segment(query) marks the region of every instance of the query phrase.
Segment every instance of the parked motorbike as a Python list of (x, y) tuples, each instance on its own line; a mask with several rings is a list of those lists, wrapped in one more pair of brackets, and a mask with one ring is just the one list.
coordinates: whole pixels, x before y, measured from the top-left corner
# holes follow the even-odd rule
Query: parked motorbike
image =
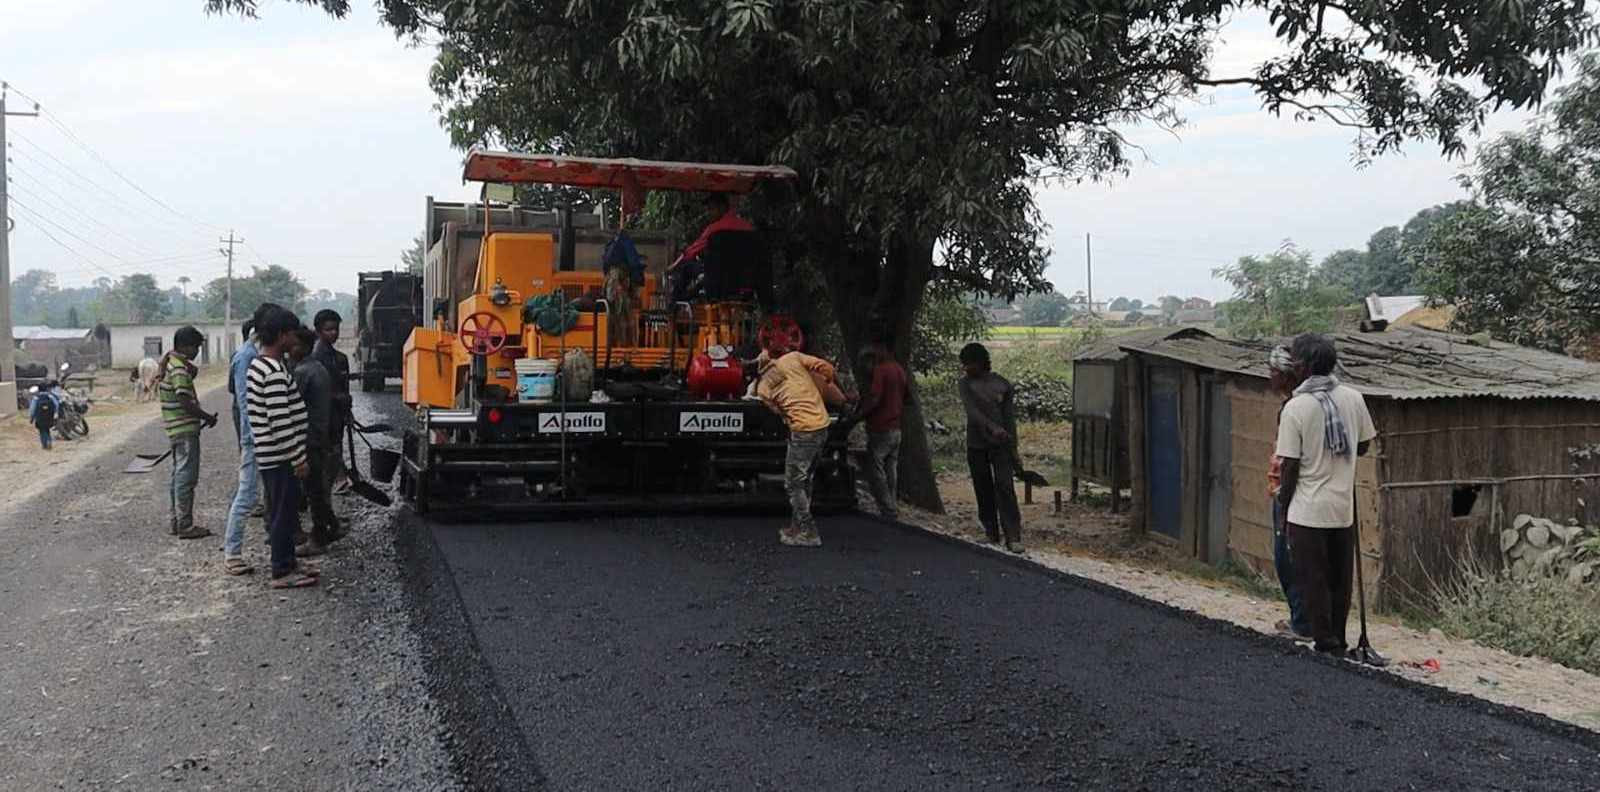
[[(68, 389), (64, 386), (57, 386), (55, 393), (59, 406), (55, 429), (58, 437), (63, 440), (81, 439), (89, 434), (89, 426), (86, 415), (92, 404), (92, 399), (81, 392)], [(63, 363), (60, 368), (61, 382), (65, 382), (71, 367), (69, 363)]]

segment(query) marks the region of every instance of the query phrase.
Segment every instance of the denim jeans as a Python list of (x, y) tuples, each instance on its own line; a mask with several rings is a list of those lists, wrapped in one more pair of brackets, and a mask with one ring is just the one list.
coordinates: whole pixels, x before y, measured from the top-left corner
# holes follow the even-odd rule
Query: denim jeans
[(811, 492), (816, 460), (823, 450), (828, 438), (827, 429), (813, 432), (791, 432), (786, 450), (786, 493), (790, 502), (794, 527), (802, 532), (815, 532), (815, 524), (811, 509)]
[(255, 457), (253, 441), (246, 439), (241, 443), (240, 460), (236, 492), (231, 505), (227, 521), (224, 546), (224, 554), (228, 559), (242, 556), (243, 531), (250, 512), (256, 504), (260, 495), (258, 488), (259, 472)]
[(1311, 627), (1305, 611), (1302, 587), (1295, 573), (1290, 535), (1287, 529), (1285, 508), (1273, 498), (1274, 559), (1275, 569), (1290, 612), (1289, 624), (1294, 632), (1303, 636), (1311, 636)]
[(867, 443), (872, 478), (870, 484), (881, 515), (892, 519), (898, 517), (898, 467), (902, 435), (899, 429), (878, 433), (869, 432)]
[(171, 531), (175, 534), (193, 529), (193, 509), (194, 493), (199, 476), (201, 452), (200, 447), (200, 436), (198, 432), (171, 438), (173, 466), (170, 496), (171, 510)]
[(52, 448), (52, 426), (48, 425), (39, 425), (38, 428), (41, 445), (44, 450), (48, 450)]

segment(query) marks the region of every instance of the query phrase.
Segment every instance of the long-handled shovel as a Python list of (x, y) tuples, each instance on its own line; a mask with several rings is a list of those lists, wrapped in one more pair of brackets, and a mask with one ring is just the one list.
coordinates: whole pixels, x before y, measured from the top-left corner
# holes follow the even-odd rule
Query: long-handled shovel
[[(392, 500), (389, 495), (372, 483), (361, 478), (357, 462), (354, 443), (354, 439), (358, 434), (353, 426), (347, 425), (346, 430), (350, 459), (347, 469), (351, 484), (352, 491), (363, 498), (373, 503), (386, 507), (392, 505)], [(367, 444), (370, 450), (372, 444), (362, 435), (363, 442)]]
[(125, 468), (123, 472), (127, 474), (138, 474), (149, 473), (158, 467), (171, 453), (170, 449), (162, 454), (136, 454)]
[(1353, 522), (1355, 535), (1356, 577), (1360, 622), (1360, 634), (1357, 647), (1350, 651), (1350, 659), (1363, 664), (1380, 668), (1388, 665), (1389, 661), (1376, 651), (1371, 645), (1368, 637), (1367, 620), (1362, 569), (1361, 539), (1359, 513)]

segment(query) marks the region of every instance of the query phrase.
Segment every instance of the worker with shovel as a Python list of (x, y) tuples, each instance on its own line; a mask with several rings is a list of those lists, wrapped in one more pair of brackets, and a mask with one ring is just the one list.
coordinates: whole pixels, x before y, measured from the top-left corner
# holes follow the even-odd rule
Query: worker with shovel
[(202, 429), (217, 425), (218, 416), (203, 410), (199, 403), (193, 380), (198, 370), (193, 362), (205, 340), (203, 334), (193, 326), (186, 326), (175, 332), (172, 350), (162, 362), (163, 374), (158, 389), (164, 427), (171, 444), (173, 467), (170, 495), (171, 507), (170, 532), (179, 539), (196, 539), (211, 535), (211, 531), (194, 525), (193, 514), (194, 491), (199, 477), (201, 447), (200, 436)]
[[(1365, 454), (1377, 432), (1361, 394), (1336, 378), (1337, 353), (1331, 338), (1309, 332), (1294, 339), (1290, 355), (1303, 380), (1281, 411), (1275, 454), (1281, 458), (1279, 501), (1285, 508), (1294, 567), (1316, 651), (1341, 658), (1349, 654), (1346, 636), (1356, 558), (1354, 491), (1357, 457)], [(1378, 656), (1367, 647), (1363, 630), (1360, 659)]]
[(1021, 538), (1021, 518), (1013, 480), (1019, 467), (1016, 444), (1016, 426), (1013, 385), (993, 371), (988, 351), (982, 344), (970, 343), (958, 355), (966, 375), (959, 381), (959, 390), (967, 420), (966, 438), (967, 458), (980, 520), (990, 543), (1000, 544), (1003, 532), (1007, 551), (1021, 555), (1024, 551)]

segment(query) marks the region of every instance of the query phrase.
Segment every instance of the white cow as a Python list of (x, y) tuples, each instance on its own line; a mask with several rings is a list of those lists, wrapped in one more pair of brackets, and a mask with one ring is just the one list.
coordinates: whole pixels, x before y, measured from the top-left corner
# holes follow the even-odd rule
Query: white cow
[(146, 357), (140, 361), (135, 371), (135, 394), (137, 403), (152, 400), (155, 396), (160, 374), (160, 363), (154, 358)]

